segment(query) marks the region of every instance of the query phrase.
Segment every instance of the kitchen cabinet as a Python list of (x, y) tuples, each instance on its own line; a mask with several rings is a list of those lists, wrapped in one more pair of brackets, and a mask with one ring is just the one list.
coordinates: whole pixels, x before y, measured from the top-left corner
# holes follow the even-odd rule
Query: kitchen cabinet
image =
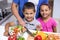
[(0, 26), (10, 15), (11, 17), (11, 3), (7, 3), (7, 0), (4, 0), (0, 1)]

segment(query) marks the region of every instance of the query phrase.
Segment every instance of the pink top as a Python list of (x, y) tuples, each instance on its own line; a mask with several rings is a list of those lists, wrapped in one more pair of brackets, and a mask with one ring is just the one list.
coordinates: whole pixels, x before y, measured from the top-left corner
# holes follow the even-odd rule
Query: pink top
[(38, 18), (37, 20), (41, 23), (42, 27), (42, 31), (51, 32), (53, 32), (53, 29), (51, 28), (56, 27), (57, 24), (53, 18), (51, 18), (46, 22), (43, 21), (42, 18)]

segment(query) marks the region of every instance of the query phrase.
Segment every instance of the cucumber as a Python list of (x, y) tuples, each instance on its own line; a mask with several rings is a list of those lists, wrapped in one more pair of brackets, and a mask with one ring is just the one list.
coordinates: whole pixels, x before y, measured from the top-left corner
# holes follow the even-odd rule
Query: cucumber
[(11, 28), (12, 31), (14, 28)]
[(17, 40), (25, 40), (25, 38), (20, 36)]
[(18, 25), (17, 28), (19, 28), (19, 30), (22, 30), (22, 26)]

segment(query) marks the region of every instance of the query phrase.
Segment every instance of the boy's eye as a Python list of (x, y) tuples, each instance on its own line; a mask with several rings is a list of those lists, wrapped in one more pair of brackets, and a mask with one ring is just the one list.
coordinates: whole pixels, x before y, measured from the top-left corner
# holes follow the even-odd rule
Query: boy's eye
[(42, 13), (44, 10), (41, 10)]
[(29, 13), (24, 13), (27, 14)]

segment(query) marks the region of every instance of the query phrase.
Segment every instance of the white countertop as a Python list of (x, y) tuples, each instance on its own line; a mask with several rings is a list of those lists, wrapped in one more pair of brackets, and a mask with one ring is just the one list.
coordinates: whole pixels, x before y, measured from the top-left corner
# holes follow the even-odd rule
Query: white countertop
[(4, 30), (4, 26), (0, 26), (0, 40), (8, 40), (8, 37), (4, 36), (3, 37)]

